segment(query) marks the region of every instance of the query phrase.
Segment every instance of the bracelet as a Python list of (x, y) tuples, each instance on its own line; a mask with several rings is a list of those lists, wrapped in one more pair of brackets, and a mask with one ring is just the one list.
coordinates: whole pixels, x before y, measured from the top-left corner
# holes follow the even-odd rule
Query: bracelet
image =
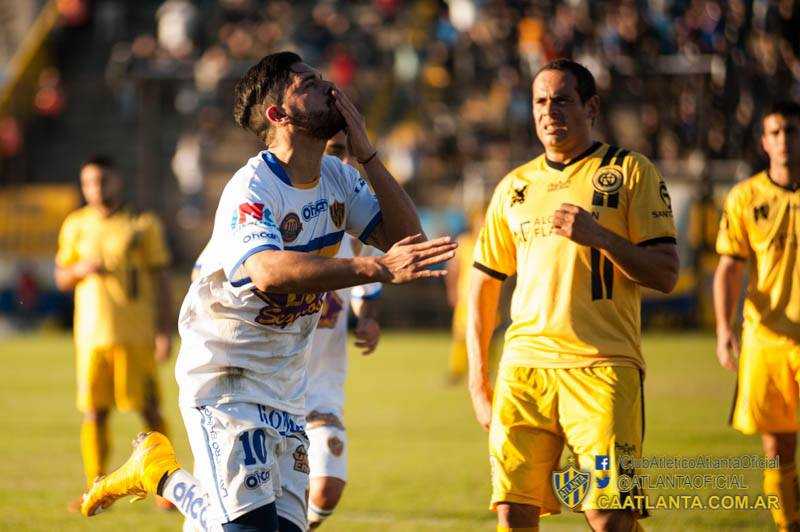
[(368, 164), (377, 154), (378, 152), (377, 150), (365, 160), (358, 160), (359, 163), (363, 165), (364, 165)]

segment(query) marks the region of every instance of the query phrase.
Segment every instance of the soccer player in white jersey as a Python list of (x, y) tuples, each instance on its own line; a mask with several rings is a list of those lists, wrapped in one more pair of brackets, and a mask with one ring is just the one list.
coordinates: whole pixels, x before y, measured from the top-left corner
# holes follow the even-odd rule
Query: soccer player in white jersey
[[(306, 351), (318, 319), (325, 291), (374, 282), (402, 283), (444, 274), (427, 268), (450, 259), (456, 246), (448, 237), (426, 242), (412, 201), (384, 167), (367, 135), (364, 119), (348, 98), (294, 53), (282, 52), (265, 56), (236, 84), (234, 114), (238, 124), (259, 136), (268, 148), (247, 161), (225, 186), (215, 217), (214, 228), (198, 278), (191, 284), (180, 313), (179, 326), (182, 343), (176, 366), (180, 405), (195, 462), (197, 477), (180, 468), (168, 439), (156, 432), (140, 435), (130, 459), (117, 470), (94, 484), (85, 495), (81, 513), (89, 517), (125, 495), (162, 494), (199, 528), (220, 527), (225, 531), (303, 531), (306, 527), (306, 495), (309, 471), (304, 423), (307, 380)], [(363, 167), (371, 188), (351, 166), (323, 153), (327, 140), (340, 130), (346, 130), (348, 150)], [(380, 257), (334, 258), (345, 232), (386, 252)]]
[[(310, 529), (318, 528), (332, 513), (340, 499), (347, 481), (347, 465), (348, 445), (343, 416), (344, 404), (344, 387), (347, 370), (347, 325), (348, 311), (351, 306), (357, 318), (355, 333), (357, 346), (362, 348), (364, 356), (370, 354), (376, 349), (380, 334), (377, 315), (381, 283), (369, 284), (327, 292), (320, 319), (312, 341), (309, 356), (309, 387), (306, 402), (307, 412), (307, 433), (310, 443), (309, 451), (310, 483), (307, 517)], [(372, 246), (365, 246), (348, 235), (344, 238), (337, 257), (369, 256), (378, 253)], [(325, 153), (339, 157), (346, 164), (355, 164), (347, 151), (346, 136), (340, 131), (328, 142)]]

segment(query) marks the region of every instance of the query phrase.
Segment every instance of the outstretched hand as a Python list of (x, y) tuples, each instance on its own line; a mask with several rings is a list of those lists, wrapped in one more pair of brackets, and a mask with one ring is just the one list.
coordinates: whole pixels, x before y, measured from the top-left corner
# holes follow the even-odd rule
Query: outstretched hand
[(397, 284), (405, 283), (423, 278), (442, 277), (447, 274), (446, 270), (429, 270), (428, 267), (445, 262), (453, 257), (458, 244), (449, 237), (443, 237), (425, 242), (423, 235), (417, 234), (402, 239), (394, 244), (383, 256), (374, 258), (382, 269), (381, 282)]

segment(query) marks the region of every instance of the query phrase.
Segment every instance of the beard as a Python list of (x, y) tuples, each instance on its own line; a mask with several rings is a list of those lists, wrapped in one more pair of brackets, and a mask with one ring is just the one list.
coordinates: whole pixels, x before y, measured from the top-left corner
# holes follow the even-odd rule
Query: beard
[(344, 129), (346, 125), (345, 118), (331, 101), (327, 110), (305, 113), (299, 113), (292, 118), (292, 124), (305, 132), (310, 136), (314, 138), (326, 141)]

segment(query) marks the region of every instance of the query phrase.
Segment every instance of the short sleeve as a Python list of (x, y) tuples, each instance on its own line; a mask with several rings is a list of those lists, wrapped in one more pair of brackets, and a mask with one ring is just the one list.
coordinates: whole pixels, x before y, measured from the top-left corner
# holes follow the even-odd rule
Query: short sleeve
[(372, 232), (382, 219), (379, 201), (365, 180), (360, 175), (356, 169), (346, 164), (342, 164), (342, 170), (345, 174), (348, 190), (348, 196), (346, 208), (347, 219), (346, 224), (347, 233), (366, 243)]
[(516, 272), (516, 247), (506, 217), (506, 197), (507, 181), (503, 181), (495, 190), (494, 194), (487, 210), (483, 227), (480, 232), (473, 256), (474, 262), (473, 266), (493, 277), (503, 280)]
[(262, 251), (283, 249), (283, 241), (274, 217), (275, 207), (266, 191), (262, 190), (252, 181), (248, 185), (226, 190), (216, 217), (214, 234), (212, 238), (216, 239), (214, 248), (226, 277), (234, 285), (250, 282), (242, 270), (243, 263), (253, 255)]
[(748, 258), (750, 254), (750, 246), (746, 231), (742, 205), (742, 199), (738, 189), (734, 188), (728, 194), (725, 201), (716, 242), (716, 250), (718, 254), (731, 256), (744, 259)]
[(55, 259), (57, 266), (69, 266), (78, 262), (80, 258), (78, 250), (79, 226), (78, 222), (74, 215), (70, 215), (63, 223), (59, 233), (57, 254)]
[(155, 215), (149, 214), (142, 215), (141, 219), (143, 227), (143, 244), (145, 255), (145, 261), (147, 265), (152, 268), (162, 268), (167, 266), (171, 260), (170, 253), (166, 242), (162, 224)]
[(656, 167), (649, 161), (641, 157), (633, 156), (628, 180), (631, 189), (628, 210), (628, 224), (629, 238), (634, 244), (641, 245), (650, 243), (667, 242), (676, 243), (676, 231), (670, 196), (665, 182)]
[(380, 299), (382, 292), (382, 283), (368, 283), (370, 284), (356, 286), (351, 289), (351, 298), (358, 300), (369, 300)]

